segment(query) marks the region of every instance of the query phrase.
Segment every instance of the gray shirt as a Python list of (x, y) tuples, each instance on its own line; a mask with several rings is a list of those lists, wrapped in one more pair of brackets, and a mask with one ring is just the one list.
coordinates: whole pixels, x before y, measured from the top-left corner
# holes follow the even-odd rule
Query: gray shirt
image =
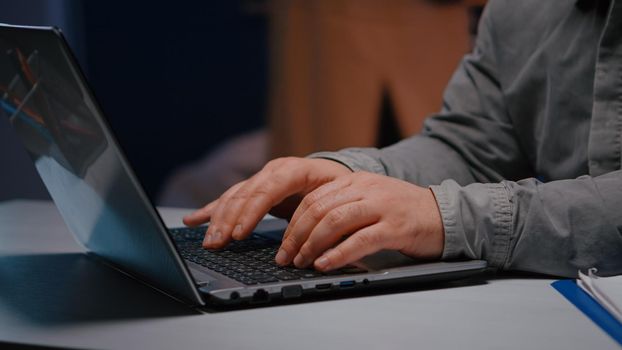
[(489, 1), (482, 17), (474, 51), (463, 59), (445, 91), (442, 111), (428, 118), (422, 132), (387, 148), (351, 148), (336, 152), (317, 153), (311, 156), (336, 160), (356, 171), (367, 171), (399, 178), (432, 189), (439, 205), (445, 231), (444, 260), (462, 257), (487, 260), (490, 265), (505, 269), (528, 271), (564, 276), (576, 276), (578, 269), (597, 267), (602, 275), (622, 274), (622, 1), (522, 0)]

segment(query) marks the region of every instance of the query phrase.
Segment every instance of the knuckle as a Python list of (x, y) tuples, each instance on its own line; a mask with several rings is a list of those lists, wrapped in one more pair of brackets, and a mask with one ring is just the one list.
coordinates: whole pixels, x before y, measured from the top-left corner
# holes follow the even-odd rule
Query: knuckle
[(309, 205), (310, 204), (320, 201), (321, 195), (318, 191), (314, 191), (310, 193), (304, 198), (308, 201)]
[(300, 210), (303, 212), (309, 209), (309, 208), (313, 202), (312, 200), (308, 198), (310, 196), (308, 195), (303, 198), (298, 207), (298, 210)]
[(340, 208), (337, 208), (333, 210), (326, 216), (326, 221), (330, 228), (331, 227), (336, 227), (340, 225), (347, 217), (347, 214), (344, 209)]
[(299, 246), (297, 238), (293, 235), (289, 235), (282, 243), (282, 247), (286, 250), (291, 252), (297, 250)]
[(360, 204), (354, 204), (352, 205), (335, 208), (326, 215), (326, 220), (327, 224), (331, 227), (338, 227), (342, 225), (349, 220), (356, 220), (364, 217), (368, 214), (365, 206)]
[(365, 247), (374, 246), (378, 245), (380, 241), (380, 238), (378, 234), (374, 233), (361, 233), (353, 236), (354, 241), (355, 245), (356, 245), (361, 248)]
[(315, 202), (314, 204), (309, 207), (308, 212), (310, 216), (313, 220), (317, 221), (321, 220), (324, 214), (325, 208), (323, 203), (321, 202)]
[(355, 218), (360, 218), (368, 216), (368, 211), (366, 206), (359, 202), (358, 202), (348, 207), (348, 215)]
[(360, 249), (367, 246), (369, 243), (368, 238), (366, 237), (362, 234), (359, 234), (357, 235), (352, 236), (353, 244), (358, 249)]
[(318, 193), (314, 191), (306, 195), (301, 202), (300, 206), (304, 209), (308, 209), (315, 203), (320, 199), (320, 197)]

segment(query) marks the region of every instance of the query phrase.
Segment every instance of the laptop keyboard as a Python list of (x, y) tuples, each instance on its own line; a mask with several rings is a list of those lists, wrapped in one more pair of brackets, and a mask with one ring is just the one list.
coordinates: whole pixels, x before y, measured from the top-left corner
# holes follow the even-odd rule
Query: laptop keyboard
[(207, 250), (202, 247), (202, 241), (207, 227), (198, 227), (196, 228), (174, 228), (169, 230), (183, 258), (229, 277), (247, 285), (305, 279), (310, 279), (336, 275), (361, 273), (366, 271), (355, 267), (349, 267), (324, 273), (311, 269), (299, 269), (291, 266), (281, 267), (275, 263), (274, 258), (279, 247), (279, 242), (254, 234), (246, 240), (238, 241), (232, 241), (225, 249), (215, 250)]

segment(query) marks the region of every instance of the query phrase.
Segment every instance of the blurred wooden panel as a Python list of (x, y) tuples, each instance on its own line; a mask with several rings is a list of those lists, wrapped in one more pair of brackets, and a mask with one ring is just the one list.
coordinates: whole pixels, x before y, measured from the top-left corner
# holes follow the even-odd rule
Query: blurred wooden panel
[(320, 150), (334, 150), (351, 146), (374, 146), (378, 138), (379, 112), (383, 92), (388, 93), (402, 137), (419, 131), (426, 116), (440, 110), (442, 91), (459, 61), (469, 48), (468, 18), (465, 4), (435, 5), (427, 1), (399, 0), (386, 1), (374, 0), (273, 0), (269, 9), (271, 18), (271, 95), (269, 115), (272, 156), (291, 155), (303, 155)]

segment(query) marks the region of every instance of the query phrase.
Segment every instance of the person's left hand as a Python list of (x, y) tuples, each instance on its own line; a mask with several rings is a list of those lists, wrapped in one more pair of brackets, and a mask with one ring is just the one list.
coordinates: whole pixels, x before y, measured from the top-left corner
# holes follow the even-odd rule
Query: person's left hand
[(276, 257), (276, 262), (281, 265), (287, 265), (293, 262), (296, 267), (303, 268), (313, 265), (317, 269), (323, 271), (335, 269), (354, 262), (366, 256), (381, 250), (397, 250), (411, 257), (430, 259), (439, 259), (442, 253), (444, 244), (444, 235), (443, 226), (438, 207), (432, 191), (394, 178), (363, 172), (359, 172), (340, 177), (323, 185), (306, 195), (295, 212), (284, 235), (282, 244)]

